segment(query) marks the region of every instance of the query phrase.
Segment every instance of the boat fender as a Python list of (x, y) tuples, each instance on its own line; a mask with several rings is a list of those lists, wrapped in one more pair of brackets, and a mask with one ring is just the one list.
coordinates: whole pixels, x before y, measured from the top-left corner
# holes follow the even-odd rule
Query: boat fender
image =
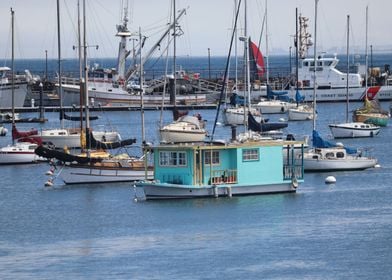
[(370, 133), (370, 137), (373, 137), (374, 135), (372, 130)]
[(285, 108), (282, 106), (280, 111), (283, 113), (285, 112)]
[(297, 178), (295, 177), (293, 178), (292, 179), (292, 186), (295, 190), (297, 188), (299, 184)]
[(228, 197), (232, 197), (232, 191), (231, 186), (227, 186), (226, 188), (227, 194)]
[(212, 189), (213, 187), (213, 194), (215, 198), (218, 198), (219, 194), (218, 193), (218, 187), (215, 185), (213, 185)]

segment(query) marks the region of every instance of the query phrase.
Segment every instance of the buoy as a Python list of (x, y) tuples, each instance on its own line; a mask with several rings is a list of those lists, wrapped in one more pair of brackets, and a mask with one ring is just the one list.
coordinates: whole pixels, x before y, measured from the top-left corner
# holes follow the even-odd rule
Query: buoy
[(373, 167), (376, 168), (380, 168), (382, 166), (379, 164), (377, 164)]
[(295, 190), (297, 188), (299, 184), (297, 178), (294, 177), (292, 180), (292, 186)]
[(325, 183), (328, 184), (332, 184), (336, 183), (336, 178), (333, 176), (328, 176), (327, 178), (326, 176)]
[(50, 179), (46, 182), (45, 183), (45, 187), (49, 187), (53, 186), (53, 181), (54, 180)]
[(52, 176), (53, 174), (53, 170), (52, 169), (48, 170), (45, 174), (45, 175)]
[(279, 118), (279, 122), (284, 122), (287, 121), (283, 118)]

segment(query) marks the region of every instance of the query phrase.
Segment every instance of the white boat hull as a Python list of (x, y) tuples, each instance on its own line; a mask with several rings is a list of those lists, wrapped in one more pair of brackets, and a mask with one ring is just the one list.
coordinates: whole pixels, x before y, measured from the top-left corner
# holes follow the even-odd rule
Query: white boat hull
[(289, 192), (295, 192), (296, 190), (295, 184), (290, 181), (286, 183), (259, 185), (242, 186), (238, 185), (228, 185), (210, 186), (212, 185), (198, 187), (181, 185), (152, 183), (146, 182), (137, 183), (136, 187), (143, 187), (145, 198), (146, 200), (155, 199), (170, 199), (189, 198), (208, 197), (231, 196), (262, 194), (282, 193)]
[[(113, 88), (110, 83), (103, 86), (97, 87), (89, 86), (89, 91), (90, 105), (93, 106), (97, 105), (108, 106), (120, 106), (141, 105), (141, 96), (136, 94), (131, 94), (121, 88)], [(68, 106), (79, 105), (80, 101), (79, 100), (80, 93), (78, 85), (63, 85), (63, 105)], [(206, 94), (188, 94), (186, 95), (176, 95), (176, 101), (180, 104), (190, 105), (195, 104), (202, 104), (206, 103)], [(143, 97), (144, 104), (161, 106), (162, 102), (162, 95), (158, 94), (145, 94)], [(170, 96), (164, 96), (164, 104), (170, 104)]]
[[(244, 116), (244, 112), (243, 108), (239, 107), (237, 108), (229, 108), (225, 109), (223, 113), (224, 123), (227, 125), (245, 125), (243, 124), (247, 122), (248, 115)], [(254, 109), (251, 111), (253, 116), (257, 122), (261, 122), (262, 118), (260, 114), (256, 114), (253, 112), (258, 110)]]
[[(141, 181), (146, 179), (146, 172), (143, 170), (134, 170), (127, 168), (108, 168), (92, 167), (92, 168), (80, 166), (64, 166), (61, 172), (60, 176), (65, 184), (76, 184), (99, 183), (129, 182)], [(147, 179), (153, 179), (153, 171), (148, 169), (147, 174)]]
[(161, 142), (167, 143), (171, 143), (192, 142), (201, 142), (205, 140), (206, 133), (202, 131), (194, 131), (196, 132), (188, 131), (181, 131), (167, 130), (161, 129), (160, 132), (161, 138)]
[(340, 124), (330, 124), (329, 127), (334, 138), (350, 138), (369, 137), (377, 136), (380, 130), (380, 127), (371, 125), (372, 124), (358, 123), (344, 123)]
[(295, 107), (297, 105), (289, 103), (278, 101), (272, 100), (274, 101), (262, 101), (253, 106), (253, 107), (258, 109), (264, 114), (278, 114), (287, 112), (289, 108)]
[(301, 121), (308, 120), (312, 120), (314, 117), (312, 110), (306, 110), (294, 108), (292, 108), (288, 110), (288, 120), (295, 121)]
[[(0, 84), (0, 108), (12, 108), (12, 88), (11, 84)], [(14, 89), (14, 106), (17, 107), (23, 107), (24, 103), (27, 93), (27, 83), (16, 83)]]
[[(79, 131), (71, 134), (67, 132), (61, 133), (65, 130), (59, 129), (54, 129), (52, 130), (43, 131), (37, 135), (33, 135), (31, 138), (39, 138), (45, 143), (49, 143), (53, 144), (57, 148), (62, 148), (66, 147), (71, 148), (81, 148), (80, 135)], [(93, 135), (96, 140), (101, 141), (105, 138), (105, 142), (114, 142), (119, 140), (119, 133), (115, 132), (93, 131)]]
[(7, 164), (18, 164), (35, 163), (40, 160), (45, 160), (34, 153), (35, 149), (37, 145), (29, 143), (16, 143), (16, 144), (0, 148), (0, 164), (4, 165)]

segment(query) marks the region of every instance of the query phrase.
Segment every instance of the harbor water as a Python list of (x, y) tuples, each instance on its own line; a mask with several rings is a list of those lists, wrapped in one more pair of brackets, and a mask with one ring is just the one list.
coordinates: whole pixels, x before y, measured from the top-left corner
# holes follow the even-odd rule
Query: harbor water
[[(294, 194), (284, 194), (208, 199), (153, 201), (134, 201), (135, 189), (131, 183), (65, 186), (58, 178), (53, 187), (44, 187), (48, 163), (13, 166), (0, 166), (0, 279), (371, 279), (392, 279), (392, 196), (391, 192), (392, 168), (390, 142), (392, 130), (389, 124), (374, 138), (338, 140), (346, 145), (354, 147), (367, 147), (373, 156), (377, 157), (381, 167), (363, 171), (347, 172), (305, 173), (305, 181)], [(93, 112), (101, 118), (91, 123), (95, 129), (108, 129), (112, 127), (120, 131), (122, 138), (137, 137), (137, 143), (129, 152), (140, 155), (141, 131), (141, 111), (122, 111), (117, 112)], [(345, 103), (323, 103), (318, 106), (317, 128), (323, 137), (330, 138), (328, 124), (345, 120)], [(157, 143), (160, 111), (145, 111), (147, 142)], [(312, 121), (290, 122), (286, 131), (298, 135), (311, 135)], [(211, 133), (216, 110), (191, 111), (189, 113), (200, 113), (207, 121), (207, 129)], [(230, 139), (230, 128), (218, 124), (214, 139)], [(41, 126), (47, 128), (58, 126), (58, 114), (46, 113), (49, 122)], [(336, 184), (325, 185), (324, 180), (330, 174), (337, 178)], [(12, 143), (9, 133), (0, 139), (1, 146)], [(21, 124), (17, 128), (24, 130), (40, 124)], [(165, 111), (164, 122), (170, 122), (171, 112)], [(362, 103), (350, 103), (350, 109), (359, 108)], [(286, 116), (270, 115), (271, 122)], [(22, 116), (35, 116), (35, 113), (23, 113)], [(387, 109), (390, 104), (386, 102), (381, 105)], [(242, 132), (243, 128), (238, 127), (237, 131)]]

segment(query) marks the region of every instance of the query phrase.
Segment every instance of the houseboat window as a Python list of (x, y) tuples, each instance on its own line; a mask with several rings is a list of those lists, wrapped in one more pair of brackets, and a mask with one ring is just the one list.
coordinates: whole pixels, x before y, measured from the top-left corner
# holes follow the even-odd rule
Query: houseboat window
[(162, 166), (186, 166), (186, 156), (185, 152), (177, 152), (161, 151), (159, 155), (159, 165)]
[(344, 153), (342, 152), (337, 152), (336, 155), (337, 158), (344, 158)]
[(215, 165), (219, 165), (220, 163), (220, 155), (219, 151), (205, 151), (204, 154), (204, 163), (207, 164), (211, 164), (211, 157), (212, 159), (212, 164)]
[(244, 149), (242, 152), (243, 161), (255, 161), (259, 160), (259, 150), (257, 149)]
[(306, 60), (304, 63), (305, 68), (306, 67), (310, 65), (309, 64)]

